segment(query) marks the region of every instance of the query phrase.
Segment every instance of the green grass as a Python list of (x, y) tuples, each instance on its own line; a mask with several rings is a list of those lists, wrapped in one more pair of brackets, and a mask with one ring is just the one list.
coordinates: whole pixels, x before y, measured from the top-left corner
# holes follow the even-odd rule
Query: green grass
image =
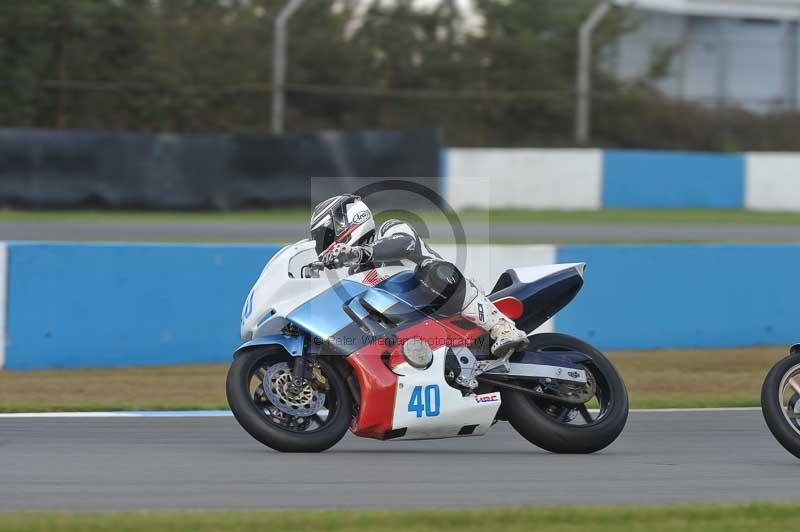
[(596, 211), (541, 211), (519, 210), (499, 210), (488, 213), (484, 211), (466, 211), (461, 215), (465, 219), (487, 219), (494, 223), (534, 222), (591, 224), (598, 223), (618, 224), (709, 225), (800, 225), (800, 212), (756, 212), (740, 210), (684, 209), (654, 209), (644, 210), (622, 209), (607, 209)]
[(63, 412), (116, 412), (139, 411), (184, 411), (207, 410), (228, 410), (229, 406), (226, 401), (208, 402), (204, 401), (186, 402), (173, 402), (131, 401), (91, 401), (87, 402), (52, 402), (36, 403), (16, 402), (12, 404), (0, 404), (0, 413)]
[(75, 210), (24, 211), (20, 210), (0, 210), (0, 222), (105, 222), (110, 221), (127, 222), (233, 222), (286, 221), (308, 221), (310, 214), (310, 210), (297, 209), (274, 209), (270, 210), (254, 210), (231, 212), (168, 212)]
[(393, 532), (488, 532), (492, 531), (515, 532), (542, 530), (553, 532), (602, 532), (623, 530), (637, 532), (685, 531), (726, 532), (796, 530), (800, 525), (800, 513), (796, 504), (753, 503), (736, 505), (696, 505), (653, 507), (575, 507), (553, 508), (505, 508), (474, 510), (364, 510), (301, 511), (297, 510), (272, 511), (89, 513), (7, 513), (0, 516), (0, 531), (89, 531), (112, 530), (119, 532), (161, 530), (223, 531), (267, 529), (271, 532), (365, 532), (370, 531)]
[[(753, 212), (741, 210), (659, 209), (644, 210), (609, 209), (600, 211), (506, 210), (466, 210), (458, 215), (463, 222), (518, 223), (523, 222), (552, 223), (578, 223), (589, 224), (600, 223), (623, 224), (690, 224), (800, 225), (800, 212)], [(81, 210), (59, 211), (34, 211), (0, 210), (0, 222), (52, 222), (56, 221), (73, 222), (135, 221), (142, 222), (248, 222), (271, 221), (307, 221), (311, 211), (307, 209), (266, 209), (231, 212), (150, 212)], [(416, 214), (425, 222), (445, 221), (443, 214), (433, 211), (422, 211)], [(377, 214), (378, 220), (400, 215), (400, 211), (387, 211)]]
[[(629, 210), (614, 209), (597, 211), (466, 210), (457, 214), (459, 220), (469, 228), (471, 224), (493, 225), (514, 224), (590, 224), (701, 225), (763, 225), (800, 226), (800, 213), (766, 213), (729, 210)], [(85, 210), (63, 211), (34, 211), (0, 210), (0, 223), (124, 223), (129, 222), (150, 223), (162, 230), (153, 233), (153, 239), (162, 242), (176, 241), (175, 237), (170, 235), (169, 223), (249, 224), (291, 222), (303, 225), (309, 218), (309, 211), (302, 209), (270, 209), (232, 212), (154, 212)], [(534, 226), (529, 237), (521, 239), (493, 238), (489, 240), (470, 239), (470, 244), (514, 245), (543, 243), (550, 244), (633, 244), (646, 243), (651, 244), (696, 243), (713, 242), (713, 239), (705, 240), (666, 238), (632, 238), (596, 239), (576, 238), (544, 239), (538, 237)], [(439, 211), (408, 211), (376, 211), (376, 220), (380, 222), (390, 218), (402, 218), (410, 221), (419, 227), (425, 224), (448, 224), (448, 219)], [(254, 239), (234, 236), (223, 238), (203, 236), (183, 236), (177, 239), (182, 242), (220, 243), (249, 242)], [(432, 239), (431, 244), (449, 244), (453, 241)], [(771, 240), (765, 239), (761, 243), (766, 243)], [(297, 238), (304, 236), (298, 232)]]
[(644, 398), (642, 399), (632, 398), (630, 404), (630, 408), (643, 410), (652, 409), (674, 409), (697, 408), (751, 408), (760, 406), (760, 400), (756, 397), (743, 395), (738, 397), (676, 397), (654, 398)]

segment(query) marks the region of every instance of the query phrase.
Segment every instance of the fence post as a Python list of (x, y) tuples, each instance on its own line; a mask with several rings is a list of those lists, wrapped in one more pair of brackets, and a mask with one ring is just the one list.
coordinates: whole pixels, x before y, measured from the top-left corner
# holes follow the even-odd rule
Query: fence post
[(592, 60), (592, 36), (595, 30), (612, 8), (611, 0), (604, 0), (595, 7), (581, 26), (579, 33), (577, 75), (577, 96), (575, 122), (575, 139), (578, 144), (583, 145), (589, 143), (591, 126), (591, 93), (592, 89), (591, 82)]
[(273, 59), (272, 92), (272, 113), (271, 118), (273, 135), (281, 135), (284, 129), (285, 101), (286, 59), (287, 35), (287, 27), (289, 19), (303, 4), (305, 0), (289, 0), (277, 15), (274, 24)]

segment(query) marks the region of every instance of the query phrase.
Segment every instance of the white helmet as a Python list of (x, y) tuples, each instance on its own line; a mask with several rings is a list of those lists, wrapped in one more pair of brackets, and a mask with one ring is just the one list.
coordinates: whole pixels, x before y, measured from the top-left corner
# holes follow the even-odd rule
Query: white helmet
[(343, 243), (351, 245), (356, 245), (372, 234), (375, 229), (375, 223), (371, 211), (359, 196), (347, 194), (330, 198), (317, 205), (312, 214), (310, 227), (311, 231), (311, 237), (316, 243), (316, 253), (321, 254), (325, 251), (334, 243)]

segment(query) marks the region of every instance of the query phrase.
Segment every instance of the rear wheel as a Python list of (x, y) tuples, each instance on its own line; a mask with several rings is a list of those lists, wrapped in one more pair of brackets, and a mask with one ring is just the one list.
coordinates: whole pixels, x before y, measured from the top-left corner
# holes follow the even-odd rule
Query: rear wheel
[(335, 445), (344, 435), (350, 426), (354, 403), (344, 380), (331, 364), (323, 358), (306, 360), (305, 379), (300, 383), (295, 383), (292, 377), (295, 365), (304, 359), (290, 357), (282, 350), (270, 348), (243, 354), (235, 358), (229, 369), (226, 386), (227, 399), (235, 418), (250, 435), (268, 447), (282, 452), (321, 452)]
[(793, 354), (777, 363), (769, 372), (762, 386), (761, 401), (762, 411), (769, 429), (782, 446), (796, 457), (800, 458), (800, 354)]
[[(594, 384), (594, 395), (582, 404), (573, 404), (536, 396), (525, 392), (513, 390), (501, 390), (503, 406), (510, 423), (521, 435), (536, 446), (554, 453), (593, 453), (610, 445), (620, 434), (624, 428), (628, 414), (628, 396), (623, 380), (611, 362), (599, 351), (590, 345), (570, 336), (554, 333), (534, 335), (526, 351), (576, 351), (586, 355), (592, 360), (583, 364), (588, 380)], [(531, 386), (530, 382), (517, 382), (523, 386)]]

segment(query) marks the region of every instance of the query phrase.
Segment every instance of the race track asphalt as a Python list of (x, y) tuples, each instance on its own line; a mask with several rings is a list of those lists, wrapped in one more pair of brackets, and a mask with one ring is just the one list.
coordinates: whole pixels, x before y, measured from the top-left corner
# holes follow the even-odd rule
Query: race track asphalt
[(533, 447), (502, 422), (485, 437), (413, 442), (382, 442), (348, 437), (330, 451), (316, 455), (279, 454), (261, 446), (240, 429), (233, 418), (0, 419), (0, 510), (78, 510), (287, 508), (446, 507), (623, 503), (685, 503), (764, 500), (795, 501), (800, 462), (779, 447), (768, 432), (759, 411), (660, 412), (632, 412), (623, 436), (605, 451), (589, 456), (552, 455)]
[[(171, 241), (211, 242), (295, 242), (307, 234), (307, 223), (297, 221), (234, 222), (230, 221), (209, 222), (201, 221), (106, 221), (100, 222), (59, 221), (55, 222), (0, 222), (0, 241), (15, 240), (58, 241), (135, 241), (148, 242)], [(800, 226), (718, 225), (607, 224), (495, 223), (496, 224), (468, 222), (463, 225), (468, 241), (505, 243), (592, 242), (694, 241), (713, 242), (800, 242)], [(423, 237), (449, 242), (454, 240), (454, 230), (447, 224), (435, 223), (418, 229)]]

